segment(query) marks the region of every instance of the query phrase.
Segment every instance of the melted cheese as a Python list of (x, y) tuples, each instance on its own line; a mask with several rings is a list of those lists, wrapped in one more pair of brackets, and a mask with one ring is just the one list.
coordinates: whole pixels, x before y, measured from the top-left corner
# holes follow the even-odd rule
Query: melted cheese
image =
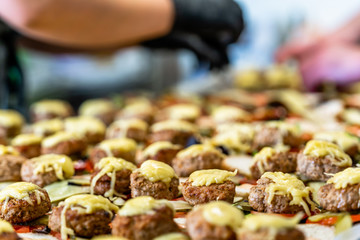
[(43, 100), (35, 103), (31, 105), (31, 110), (36, 114), (50, 114), (48, 113), (54, 114), (60, 116), (67, 116), (69, 113), (69, 109), (70, 107), (68, 103), (64, 101), (60, 100), (54, 100), (51, 99), (47, 100)]
[(121, 193), (117, 193), (115, 189), (116, 177), (116, 172), (121, 170), (126, 169), (133, 171), (136, 169), (136, 166), (133, 164), (120, 158), (107, 157), (100, 160), (100, 162), (96, 164), (95, 168), (100, 169), (99, 173), (95, 176), (94, 177), (91, 182), (91, 194), (94, 194), (94, 188), (97, 182), (102, 176), (107, 175), (111, 178), (110, 187), (110, 188), (104, 195), (105, 197), (112, 198), (114, 197), (114, 195), (118, 196), (122, 196)]
[(204, 144), (195, 144), (181, 151), (177, 154), (177, 157), (181, 158), (194, 157), (201, 155), (205, 153), (212, 153), (218, 155), (219, 157), (223, 157), (222, 153), (214, 147), (210, 145)]
[(24, 118), (21, 115), (21, 114), (13, 110), (1, 110), (0, 108), (0, 124), (1, 126), (10, 127), (18, 127), (22, 126), (24, 122)]
[(216, 131), (220, 133), (225, 132), (237, 132), (245, 139), (253, 139), (253, 138), (255, 135), (255, 130), (253, 126), (249, 124), (243, 123), (224, 123), (222, 124), (221, 124), (216, 127)]
[(105, 124), (101, 121), (93, 117), (87, 116), (82, 116), (80, 117), (75, 117), (67, 118), (65, 121), (65, 130), (68, 132), (72, 132), (84, 135), (88, 133), (95, 133), (104, 134), (106, 130), (106, 128)]
[(263, 87), (263, 83), (261, 75), (259, 70), (253, 69), (245, 69), (247, 70), (243, 70), (237, 74), (236, 75), (235, 83), (238, 87), (248, 89), (257, 89), (261, 86), (262, 89)]
[(45, 194), (38, 190), (41, 188), (34, 184), (25, 182), (18, 182), (9, 185), (0, 191), (0, 202), (5, 201), (3, 204), (2, 208), (3, 212), (6, 209), (7, 205), (7, 201), (10, 199), (14, 199), (23, 200), (27, 201), (30, 205), (34, 205), (30, 198), (30, 193), (34, 192), (37, 200), (37, 203), (40, 204), (41, 200), (45, 198)]
[(147, 131), (148, 127), (148, 125), (145, 121), (138, 119), (123, 119), (125, 120), (120, 120), (116, 121), (109, 126), (108, 131), (111, 132), (116, 131), (120, 137), (126, 137), (127, 133), (129, 129), (138, 129), (143, 131)]
[(47, 133), (55, 133), (63, 130), (64, 129), (64, 125), (62, 120), (58, 119), (50, 119), (52, 120), (47, 120), (35, 123), (32, 126), (32, 130), (34, 134), (38, 135), (43, 136)]
[(266, 127), (279, 129), (279, 130), (284, 137), (290, 133), (295, 136), (297, 136), (300, 134), (300, 130), (298, 126), (294, 124), (292, 124), (282, 121), (269, 121), (265, 123), (265, 125)]
[(243, 223), (243, 227), (248, 230), (253, 231), (257, 231), (263, 228), (272, 229), (278, 229), (276, 230), (287, 228), (295, 228), (301, 219), (303, 214), (297, 214), (295, 217), (291, 218), (285, 217), (278, 215), (264, 214), (258, 213), (260, 214), (255, 214), (247, 216), (245, 219)]
[[(313, 210), (314, 210), (315, 206), (314, 202), (310, 198), (310, 194), (314, 191), (310, 188), (305, 186), (303, 182), (294, 176), (280, 172), (267, 172), (262, 175), (261, 179), (262, 178), (267, 178), (273, 181), (273, 183), (271, 183), (266, 187), (265, 192), (268, 193), (267, 200), (266, 198), (268, 204), (272, 204), (271, 203), (275, 195), (283, 195), (292, 198), (290, 205), (298, 205), (303, 207), (307, 215), (310, 216), (311, 214), (310, 210)], [(310, 205), (310, 209), (309, 208), (308, 204)]]
[(203, 205), (202, 205), (198, 208), (202, 210), (202, 214), (205, 219), (208, 223), (213, 224), (217, 226), (228, 226), (235, 230), (240, 227), (243, 221), (244, 216), (242, 212), (240, 210), (228, 203), (223, 201), (218, 201), (216, 202), (211, 202), (207, 204)]
[(21, 154), (17, 151), (17, 150), (10, 146), (8, 146), (0, 145), (0, 156), (5, 155), (12, 155), (17, 156)]
[(94, 116), (111, 112), (114, 110), (114, 106), (113, 104), (110, 100), (104, 99), (90, 99), (92, 100), (88, 100), (82, 103), (79, 109), (79, 114), (85, 116)]
[(338, 145), (325, 141), (316, 140), (312, 140), (308, 142), (307, 143), (303, 151), (304, 156), (305, 155), (324, 158), (324, 157), (328, 156), (332, 157), (330, 159), (334, 165), (341, 166), (350, 166), (352, 165), (352, 161), (350, 157), (345, 153), (340, 148)]
[(186, 240), (190, 239), (183, 234), (181, 233), (167, 233), (169, 234), (165, 234), (157, 237), (152, 240)]
[(201, 113), (201, 109), (197, 106), (192, 104), (176, 104), (165, 109), (165, 111), (169, 119), (180, 119), (184, 120), (191, 119), (195, 119), (199, 117)]
[(329, 184), (334, 184), (334, 186), (336, 189), (340, 189), (345, 188), (349, 185), (359, 184), (360, 182), (360, 168), (348, 168), (338, 173), (337, 173), (326, 182)]
[(90, 214), (95, 212), (99, 210), (103, 210), (107, 212), (111, 216), (113, 216), (115, 212), (119, 210), (117, 206), (113, 204), (107, 199), (101, 196), (97, 196), (88, 194), (83, 194), (79, 195), (76, 195), (68, 198), (63, 202), (58, 205), (64, 207), (61, 213), (61, 239), (67, 239), (68, 235), (74, 235), (74, 231), (70, 228), (67, 227), (66, 218), (65, 214), (68, 209), (77, 210), (79, 214)]
[(55, 146), (60, 143), (65, 141), (76, 140), (80, 140), (81, 138), (81, 136), (79, 134), (67, 132), (59, 132), (44, 139), (41, 146), (47, 148)]
[(358, 138), (345, 132), (319, 132), (321, 133), (316, 133), (313, 138), (318, 140), (322, 140), (331, 142), (335, 143), (340, 146), (341, 149), (345, 151), (350, 148), (354, 146), (358, 146), (359, 145), (359, 141)]
[(342, 113), (342, 117), (347, 123), (355, 125), (360, 125), (360, 111), (357, 109), (347, 109)]
[(151, 103), (147, 101), (141, 101), (133, 103), (132, 103), (124, 107), (123, 111), (122, 109), (122, 114), (126, 116), (140, 114), (152, 114), (153, 109)]
[(138, 197), (128, 200), (120, 210), (118, 213), (121, 216), (131, 216), (147, 214), (148, 215), (154, 214), (156, 209), (166, 206), (172, 209), (174, 209), (172, 205), (169, 201), (165, 200), (156, 200), (153, 198), (149, 196), (140, 196), (142, 197)]
[(36, 175), (47, 172), (54, 171), (58, 179), (63, 180), (69, 178), (73, 176), (75, 172), (73, 162), (68, 156), (64, 155), (51, 154), (47, 154), (36, 158), (32, 158), (31, 160), (34, 165), (34, 169), (33, 174)]
[(250, 114), (244, 110), (241, 109), (236, 107), (230, 106), (222, 106), (217, 108), (216, 108), (211, 115), (215, 122), (219, 123), (224, 122), (229, 122), (241, 120), (246, 121), (250, 120)]
[(116, 139), (111, 139), (105, 140), (100, 143), (98, 147), (101, 149), (105, 151), (108, 157), (112, 157), (113, 156), (113, 152), (114, 150), (123, 151), (127, 152), (136, 151), (137, 146), (136, 142), (132, 139), (126, 138), (118, 138)]
[(208, 186), (212, 184), (220, 184), (230, 180), (230, 179), (236, 175), (236, 171), (232, 172), (224, 170), (212, 169), (208, 170), (199, 170), (192, 173), (189, 177), (189, 181), (192, 182), (192, 186)]
[(236, 131), (224, 131), (226, 132), (221, 132), (215, 136), (211, 139), (211, 143), (216, 146), (224, 146), (229, 149), (235, 152), (236, 153), (248, 152), (251, 150), (252, 146), (251, 147), (252, 138), (247, 138), (249, 137), (245, 135), (240, 132)]
[(283, 152), (287, 149), (276, 149), (269, 147), (264, 147), (254, 156), (253, 160), (253, 164), (256, 164), (261, 174), (265, 172), (265, 168), (269, 167), (268, 166), (268, 160), (271, 159), (272, 156), (280, 152)]
[(19, 146), (34, 145), (41, 144), (42, 139), (43, 138), (39, 136), (34, 134), (21, 134), (17, 136), (11, 141), (12, 146)]
[(2, 220), (0, 220), (0, 234), (6, 233), (10, 233), (15, 232), (14, 228), (12, 226), (9, 222)]
[(185, 121), (181, 120), (166, 120), (168, 121), (164, 121), (156, 123), (151, 127), (152, 132), (156, 132), (169, 130), (178, 131), (190, 132), (194, 132), (196, 131), (196, 127), (195, 125)]
[(172, 144), (171, 142), (165, 141), (158, 141), (160, 142), (156, 142), (150, 145), (146, 148), (144, 150), (142, 153), (142, 155), (143, 157), (154, 156), (161, 150), (168, 149), (172, 149), (176, 150), (180, 148), (180, 146)]
[(171, 182), (172, 178), (177, 177), (173, 168), (169, 166), (169, 165), (159, 161), (151, 160), (146, 160), (141, 166), (138, 170), (141, 176), (145, 177), (148, 181), (154, 182), (161, 181), (167, 184)]

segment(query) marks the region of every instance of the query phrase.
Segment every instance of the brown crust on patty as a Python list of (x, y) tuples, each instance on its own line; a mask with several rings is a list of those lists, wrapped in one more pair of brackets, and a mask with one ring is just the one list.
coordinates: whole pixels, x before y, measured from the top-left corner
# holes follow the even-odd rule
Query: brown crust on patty
[(134, 197), (143, 196), (151, 196), (156, 199), (166, 199), (171, 200), (179, 196), (179, 192), (178, 188), (179, 184), (179, 179), (175, 177), (172, 178), (170, 183), (168, 185), (162, 181), (152, 182), (144, 177), (139, 174), (141, 173), (137, 172), (133, 172), (130, 177), (131, 185), (131, 195), (134, 199)]
[[(103, 210), (98, 210), (93, 213), (89, 214), (79, 214), (77, 210), (68, 209), (65, 214), (66, 219), (67, 227), (73, 229), (76, 236), (85, 237), (92, 237), (96, 235), (100, 235), (107, 234), (111, 232), (110, 224), (112, 219), (112, 217), (107, 211)], [(60, 232), (61, 228), (61, 214), (64, 207), (62, 206), (53, 208), (52, 214), (50, 216), (48, 225), (51, 230), (56, 232)]]
[(348, 167), (340, 167), (336, 165), (333, 164), (329, 155), (324, 158), (309, 156), (299, 153), (297, 159), (297, 172), (301, 177), (302, 178), (306, 180), (321, 181), (327, 181), (330, 177), (331, 179), (331, 175), (327, 175), (324, 173), (330, 173), (334, 174), (338, 172), (342, 171)]
[(248, 199), (250, 206), (257, 211), (262, 212), (274, 213), (278, 213), (293, 214), (304, 210), (302, 206), (298, 205), (290, 205), (292, 198), (287, 196), (281, 195), (274, 195), (273, 200), (272, 198), (271, 204), (268, 204), (267, 199), (269, 195), (265, 190), (268, 185), (274, 181), (267, 178), (262, 178), (257, 181), (257, 185), (251, 187), (250, 192)]
[(137, 159), (137, 164), (140, 165), (147, 160), (155, 160), (166, 163), (166, 164), (171, 165), (173, 160), (180, 149), (172, 149), (168, 148), (170, 149), (162, 149), (160, 150), (154, 155), (147, 156)]
[(104, 124), (108, 126), (109, 125), (114, 121), (114, 119), (116, 112), (117, 111), (113, 110), (111, 111), (99, 114), (97, 114), (93, 115), (93, 117), (98, 119), (104, 123)]
[(222, 200), (231, 203), (233, 203), (234, 198), (235, 194), (235, 184), (231, 181), (227, 181), (223, 183), (219, 184), (212, 184), (208, 186), (192, 186), (192, 182), (186, 180), (182, 185), (182, 191), (184, 198), (189, 204), (194, 205), (202, 204), (207, 203), (213, 201), (218, 201)]
[(189, 176), (192, 172), (199, 170), (210, 169), (221, 169), (222, 163), (224, 158), (219, 156), (218, 154), (215, 154), (211, 152), (204, 152), (203, 154), (189, 157), (185, 158), (181, 158), (177, 157), (173, 160), (172, 164), (175, 171), (178, 176), (185, 177)]
[(71, 106), (69, 104), (67, 107), (67, 113), (64, 115), (60, 115), (52, 113), (45, 113), (37, 114), (33, 111), (31, 109), (30, 114), (32, 122), (38, 122), (46, 120), (50, 120), (56, 118), (64, 119), (73, 115), (74, 115), (74, 112)]
[[(47, 192), (43, 188), (38, 190), (45, 194), (45, 198), (46, 199), (42, 198), (40, 204), (37, 203), (37, 199), (34, 191), (29, 194), (32, 203), (32, 205), (27, 202), (28, 201), (16, 199), (11, 198), (7, 203), (4, 211), (0, 210), (0, 218), (9, 222), (13, 224), (18, 223), (22, 223), (34, 220), (44, 215), (51, 210), (51, 204), (50, 199)], [(1, 210), (5, 201), (0, 203), (0, 208)]]
[(1, 126), (0, 124), (0, 133), (1, 137), (6, 138), (10, 138), (14, 137), (19, 134), (21, 133), (22, 126), (13, 126), (9, 127)]
[[(130, 176), (132, 172), (131, 170), (127, 169), (123, 169), (116, 172), (115, 191), (118, 193), (122, 194), (126, 194), (130, 192)], [(96, 183), (94, 189), (94, 194), (97, 195), (104, 195), (111, 187), (111, 177), (106, 174), (99, 178), (99, 179)], [(98, 169), (92, 173), (90, 183), (94, 177), (102, 170)]]
[[(264, 166), (264, 172), (276, 172), (291, 173), (296, 171), (297, 161), (297, 153), (289, 152), (279, 152), (272, 156), (267, 161), (267, 166)], [(257, 163), (254, 163), (250, 168), (251, 174), (252, 172), (252, 177), (256, 179), (259, 179), (263, 173), (262, 173), (258, 167)]]
[(21, 172), (20, 174), (22, 164), (27, 160), (27, 159), (22, 156), (4, 155), (0, 157), (0, 181), (21, 181)]
[(303, 142), (301, 138), (290, 133), (283, 135), (282, 134), (279, 129), (275, 128), (263, 127), (263, 129), (255, 134), (254, 141), (254, 149), (260, 150), (264, 147), (270, 146), (275, 146), (282, 143), (282, 144), (287, 145), (294, 148), (298, 148), (299, 146), (303, 144)]
[[(123, 158), (125, 160), (130, 162), (135, 163), (135, 159), (136, 151), (122, 151), (115, 149), (111, 151), (113, 152), (112, 153), (113, 157), (119, 158)], [(91, 161), (94, 165), (99, 162), (102, 158), (107, 157), (109, 157), (105, 151), (98, 147), (96, 147), (91, 151), (90, 155), (90, 159)]]
[(35, 184), (41, 187), (48, 185), (57, 181), (59, 181), (54, 170), (47, 172), (40, 173), (36, 175), (34, 173), (34, 166), (32, 161), (28, 160), (23, 163), (23, 164), (21, 168), (21, 177), (23, 181), (30, 182)]
[(190, 132), (181, 131), (171, 130), (164, 130), (160, 131), (154, 132), (149, 136), (149, 144), (160, 141), (168, 141), (174, 144), (179, 144), (177, 145), (185, 146), (190, 138), (194, 136), (194, 133)]
[(19, 240), (21, 239), (17, 234), (16, 232), (13, 232), (9, 233), (1, 233), (0, 236), (0, 240)]
[(42, 154), (52, 154), (50, 153), (57, 154), (72, 155), (81, 153), (86, 149), (86, 145), (85, 141), (81, 140), (71, 140), (67, 141), (64, 141), (59, 143), (52, 147), (46, 148), (42, 148)]
[(104, 140), (105, 138), (105, 133), (89, 132), (91, 131), (87, 132), (86, 131), (84, 138), (85, 138), (87, 143), (90, 144), (96, 144)]
[(134, 240), (151, 240), (156, 237), (167, 233), (178, 232), (179, 228), (173, 219), (174, 213), (172, 209), (166, 206), (156, 209), (154, 214), (146, 214), (131, 216), (121, 216), (117, 215), (112, 223), (112, 235), (119, 236)]
[(202, 209), (192, 211), (187, 214), (186, 220), (186, 224), (188, 232), (192, 240), (236, 240), (236, 234), (230, 227), (226, 226), (217, 226), (207, 222), (204, 218), (202, 214)]
[(21, 155), (25, 157), (30, 159), (31, 158), (37, 157), (41, 155), (41, 144), (39, 143), (37, 144), (26, 145), (18, 146), (13, 146)]
[(137, 119), (142, 120), (148, 123), (149, 125), (152, 124), (154, 119), (152, 114), (140, 114), (142, 113), (136, 114), (125, 114), (122, 112), (120, 112), (116, 115), (115, 120), (120, 120)]
[(122, 134), (123, 129), (119, 128), (112, 129), (112, 131), (107, 131), (106, 136), (107, 140), (108, 139), (123, 137), (129, 138), (134, 140), (137, 142), (145, 142), (147, 137), (147, 131), (145, 131), (141, 129), (131, 127), (129, 128), (128, 128), (126, 133), (124, 137)]
[(345, 211), (349, 212), (354, 211), (360, 209), (359, 201), (360, 201), (359, 191), (360, 189), (360, 184), (349, 185), (345, 188), (335, 189), (334, 184), (327, 184), (319, 188), (318, 195), (319, 202), (321, 207), (329, 211), (336, 212), (345, 212)]

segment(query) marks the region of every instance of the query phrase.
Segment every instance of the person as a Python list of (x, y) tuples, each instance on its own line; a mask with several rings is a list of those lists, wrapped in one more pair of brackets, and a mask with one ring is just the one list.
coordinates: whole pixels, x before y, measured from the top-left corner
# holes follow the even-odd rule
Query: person
[(296, 59), (298, 62), (300, 71), (303, 77), (306, 88), (310, 90), (316, 90), (319, 85), (325, 82), (332, 82), (337, 85), (343, 86), (355, 82), (360, 81), (360, 47), (359, 43), (360, 37), (360, 13), (347, 23), (338, 29), (325, 35), (307, 41), (303, 41), (296, 39), (290, 42), (277, 50), (276, 55), (276, 60), (279, 62), (284, 62), (290, 59)]
[[(0, 19), (12, 29), (23, 37), (40, 42), (40, 46), (56, 46), (61, 48), (92, 53), (99, 50), (113, 50), (139, 44), (152, 48), (167, 48), (171, 49), (186, 48), (194, 52), (200, 60), (207, 61), (212, 68), (219, 68), (228, 63), (226, 50), (228, 45), (236, 41), (244, 28), (244, 24), (241, 7), (233, 0), (105, 0), (41, 0), (0, 0)], [(5, 49), (8, 52), (5, 59), (14, 58), (15, 41), (14, 37)], [(0, 80), (0, 84), (4, 82), (20, 82), (22, 86), (24, 81), (12, 81), (6, 73), (5, 80)], [(4, 64), (8, 72), (14, 65), (18, 65), (18, 61), (12, 61), (11, 64)], [(0, 41), (4, 42), (5, 37), (2, 38), (0, 33)], [(3, 33), (10, 31), (6, 29)], [(5, 61), (0, 59), (0, 63)]]

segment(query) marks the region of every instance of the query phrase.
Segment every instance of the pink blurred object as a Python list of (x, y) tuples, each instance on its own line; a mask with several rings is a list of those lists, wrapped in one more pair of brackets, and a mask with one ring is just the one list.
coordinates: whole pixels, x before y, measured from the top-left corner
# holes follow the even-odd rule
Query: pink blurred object
[(360, 80), (360, 47), (349, 44), (341, 44), (332, 44), (323, 46), (319, 46), (319, 48), (313, 49), (300, 59), (299, 64), (300, 71), (303, 77), (306, 88), (310, 90), (315, 90), (316, 87), (323, 82), (328, 81), (336, 83), (336, 85), (345, 85)]

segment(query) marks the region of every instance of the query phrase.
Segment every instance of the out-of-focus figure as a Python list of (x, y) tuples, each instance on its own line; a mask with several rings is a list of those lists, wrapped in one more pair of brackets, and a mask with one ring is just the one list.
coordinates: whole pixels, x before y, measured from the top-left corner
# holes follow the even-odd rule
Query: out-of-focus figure
[(315, 90), (322, 82), (332, 82), (338, 85), (346, 85), (355, 82), (360, 81), (360, 46), (359, 42), (360, 38), (360, 13), (346, 24), (339, 28), (327, 34), (305, 41), (297, 39), (291, 41), (279, 49), (276, 54), (277, 61), (282, 62), (292, 59), (296, 59), (298, 62), (300, 71), (303, 77), (305, 86), (310, 90)]

